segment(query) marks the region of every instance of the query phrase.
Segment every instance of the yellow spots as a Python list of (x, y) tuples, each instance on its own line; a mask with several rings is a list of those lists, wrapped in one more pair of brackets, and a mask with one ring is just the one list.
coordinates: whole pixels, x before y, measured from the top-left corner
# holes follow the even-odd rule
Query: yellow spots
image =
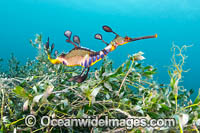
[(113, 45), (112, 44), (111, 51), (115, 50), (116, 47)]
[(159, 35), (155, 34), (155, 38), (159, 37), (157, 36)]

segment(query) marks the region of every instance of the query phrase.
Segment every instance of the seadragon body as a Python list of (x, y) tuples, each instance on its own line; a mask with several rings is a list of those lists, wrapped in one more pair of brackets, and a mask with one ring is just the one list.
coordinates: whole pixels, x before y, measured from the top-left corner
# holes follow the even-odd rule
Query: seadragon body
[[(75, 35), (73, 38), (73, 42), (70, 40), (71, 36), (71, 31), (66, 31), (64, 35), (68, 38), (66, 41), (74, 45), (74, 48), (70, 51), (67, 53), (63, 53), (54, 59), (51, 57), (51, 53), (54, 47), (54, 45), (51, 46), (51, 50), (49, 50), (49, 38), (48, 40), (45, 46), (45, 47), (47, 51), (49, 61), (53, 64), (62, 64), (68, 66), (81, 66), (85, 68), (80, 75), (70, 78), (69, 81), (83, 82), (87, 77), (90, 67), (102, 59), (110, 52), (116, 49), (118, 46), (126, 44), (126, 43), (138, 40), (150, 38), (155, 38), (157, 37), (157, 33), (156, 35), (140, 37), (138, 38), (122, 37), (117, 34), (114, 32), (113, 32), (111, 28), (107, 26), (103, 26), (103, 30), (107, 32), (111, 32), (115, 34), (116, 36), (109, 44), (105, 42), (102, 38), (101, 34), (96, 34), (95, 37), (96, 39), (101, 40), (107, 45), (105, 48), (97, 52), (80, 46), (80, 41), (79, 37)], [(85, 71), (87, 67), (87, 71), (86, 74), (82, 75)], [(56, 54), (55, 55), (58, 53), (56, 52), (55, 51)]]

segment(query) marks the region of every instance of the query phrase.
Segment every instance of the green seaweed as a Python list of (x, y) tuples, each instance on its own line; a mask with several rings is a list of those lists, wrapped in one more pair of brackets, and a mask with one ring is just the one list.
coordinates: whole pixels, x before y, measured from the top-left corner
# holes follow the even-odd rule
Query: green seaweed
[[(5, 73), (1, 73), (0, 80), (0, 96), (1, 118), (0, 120), (1, 132), (17, 131), (18, 132), (62, 132), (66, 131), (71, 132), (118, 132), (122, 131), (143, 132), (164, 131), (173, 132), (194, 131), (199, 132), (199, 130), (195, 123), (200, 117), (200, 91), (193, 103), (191, 99), (192, 90), (189, 90), (182, 87), (180, 81), (183, 81), (182, 75), (184, 71), (183, 66), (185, 62), (185, 55), (182, 54), (187, 46), (179, 47), (174, 44), (172, 48), (173, 52), (172, 60), (172, 64), (169, 68), (170, 84), (159, 84), (153, 77), (156, 73), (157, 69), (152, 66), (146, 66), (139, 60), (144, 59), (142, 51), (133, 55), (129, 55), (122, 65), (118, 66), (118, 68), (113, 68), (112, 61), (107, 58), (104, 59), (100, 68), (90, 72), (90, 77), (82, 83), (78, 83), (68, 82), (67, 80), (74, 76), (79, 74), (80, 68), (76, 67), (66, 67), (62, 65), (54, 65), (49, 62), (43, 48), (42, 35), (36, 35), (35, 41), (30, 41), (33, 46), (38, 49), (38, 55), (34, 61), (27, 61), (26, 65), (19, 65), (19, 63), (12, 53), (9, 63), (9, 72)], [(132, 129), (128, 129), (125, 127), (108, 127), (104, 128), (98, 127), (53, 127), (42, 127), (39, 122), (42, 116), (46, 115), (55, 118), (82, 118), (96, 116), (103, 119), (106, 115), (110, 118), (145, 118), (149, 119), (170, 118), (175, 118), (177, 123), (175, 127), (166, 127), (162, 128), (156, 127), (154, 129), (149, 127), (136, 127)], [(30, 114), (35, 115), (38, 121), (35, 126), (31, 128), (26, 126), (24, 121), (26, 116)], [(188, 116), (188, 120), (184, 124), (182, 120)]]

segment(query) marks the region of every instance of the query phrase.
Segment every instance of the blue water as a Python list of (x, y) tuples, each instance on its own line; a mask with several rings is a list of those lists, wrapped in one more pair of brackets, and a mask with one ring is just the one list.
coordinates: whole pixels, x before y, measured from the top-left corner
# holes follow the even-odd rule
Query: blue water
[[(45, 40), (49, 35), (50, 41), (55, 43), (55, 48), (61, 52), (71, 50), (72, 45), (65, 43), (65, 38), (63, 34), (65, 30), (71, 30), (75, 34), (79, 35), (81, 40), (81, 45), (95, 50), (99, 50), (105, 47), (103, 43), (94, 39), (94, 34), (101, 33), (104, 39), (108, 42), (113, 39), (114, 35), (106, 33), (102, 30), (102, 25), (109, 25), (114, 31), (123, 36), (127, 35), (132, 37), (136, 37), (158, 33), (158, 38), (143, 40), (128, 44), (120, 47), (108, 56), (113, 60), (116, 67), (125, 61), (128, 55), (136, 52), (143, 51), (146, 58), (147, 59), (143, 62), (148, 65), (152, 65), (158, 68), (158, 73), (156, 78), (161, 83), (169, 83), (169, 77), (167, 73), (167, 68), (170, 64), (171, 53), (170, 49), (173, 41), (177, 46), (194, 44), (192, 48), (188, 48), (187, 53), (188, 57), (185, 68), (191, 68), (190, 72), (184, 74), (184, 82), (182, 84), (188, 89), (193, 88), (197, 93), (200, 86), (199, 80), (200, 68), (199, 56), (200, 50), (200, 0), (175, 0), (171, 1), (167, 0), (99, 0), (49, 0), (11, 0), (9, 1), (0, 1), (0, 57), (5, 60), (9, 58), (12, 51), (23, 64), (28, 59), (26, 58), (34, 59), (37, 52), (29, 43), (29, 39), (34, 39), (34, 35), (37, 33), (42, 33)], [(101, 62), (96, 65), (97, 68), (101, 63)]]

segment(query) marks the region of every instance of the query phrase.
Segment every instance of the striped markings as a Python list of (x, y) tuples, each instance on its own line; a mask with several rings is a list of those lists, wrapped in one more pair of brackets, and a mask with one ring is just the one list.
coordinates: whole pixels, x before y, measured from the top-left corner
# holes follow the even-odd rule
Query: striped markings
[(85, 58), (85, 62), (84, 60), (81, 64), (81, 66), (85, 67), (89, 67), (93, 65), (97, 62), (104, 58), (110, 51), (109, 49), (105, 50), (107, 49), (104, 49), (99, 52), (97, 52), (94, 54), (89, 55), (89, 58)]

